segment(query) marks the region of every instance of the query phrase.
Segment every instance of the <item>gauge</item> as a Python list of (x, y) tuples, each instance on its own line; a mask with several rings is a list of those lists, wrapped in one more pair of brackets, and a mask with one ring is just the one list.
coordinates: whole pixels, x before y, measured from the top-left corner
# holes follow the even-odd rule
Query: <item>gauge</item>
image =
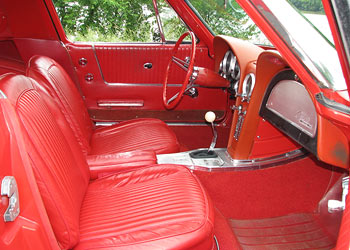
[(222, 74), (226, 76), (226, 78), (230, 77), (233, 79), (238, 80), (240, 75), (240, 69), (236, 57), (231, 50), (228, 50), (225, 54), (222, 61), (221, 61), (219, 70), (219, 74)]
[(238, 58), (234, 57), (234, 61), (233, 65), (234, 65), (232, 70), (231, 73), (231, 77), (236, 80), (238, 81), (240, 77), (240, 68), (238, 64), (237, 59)]
[(248, 73), (250, 74), (247, 74), (243, 82), (242, 87), (242, 96), (244, 99), (249, 100), (251, 96), (255, 83), (255, 75), (252, 73)]
[(240, 69), (237, 58), (231, 50), (228, 50), (225, 54), (221, 62), (220, 61), (219, 73), (220, 75), (230, 81), (231, 85), (228, 89), (233, 95), (234, 96), (236, 95), (240, 78)]
[(224, 73), (223, 66), (223, 61), (221, 61), (220, 64), (219, 71), (219, 75), (225, 78), (227, 78), (226, 74)]
[(231, 57), (231, 51), (227, 51), (222, 61), (223, 71), (226, 76), (227, 76), (229, 75), (228, 71), (229, 73), (229, 61)]

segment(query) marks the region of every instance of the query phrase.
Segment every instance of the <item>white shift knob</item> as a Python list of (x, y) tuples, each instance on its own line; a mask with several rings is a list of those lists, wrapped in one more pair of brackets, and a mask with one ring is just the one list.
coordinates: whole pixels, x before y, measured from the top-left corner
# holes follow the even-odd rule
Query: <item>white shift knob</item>
[(205, 116), (205, 120), (209, 123), (211, 123), (215, 121), (216, 117), (215, 113), (211, 111), (207, 111), (209, 112), (206, 112)]

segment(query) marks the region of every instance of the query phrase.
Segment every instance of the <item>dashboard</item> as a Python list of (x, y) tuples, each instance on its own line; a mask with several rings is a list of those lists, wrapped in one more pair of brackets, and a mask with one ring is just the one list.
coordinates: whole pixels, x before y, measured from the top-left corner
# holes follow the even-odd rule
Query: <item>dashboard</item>
[(228, 144), (228, 152), (233, 159), (249, 159), (284, 154), (303, 147), (316, 154), (317, 134), (317, 113), (311, 98), (304, 86), (297, 78), (296, 74), (292, 71), (282, 57), (275, 51), (268, 51), (247, 42), (224, 36), (219, 36), (214, 39), (215, 69), (221, 76), (230, 81), (231, 91), (234, 98), (231, 108), (233, 112), (233, 116), (230, 136)]
[[(301, 148), (305, 148), (320, 160), (339, 167), (348, 168), (349, 157), (350, 151), (347, 138), (343, 131), (330, 120), (323, 112), (331, 112), (322, 107), (322, 103), (317, 103), (317, 96), (323, 93), (321, 89), (315, 89), (316, 84), (312, 82), (303, 83), (282, 56), (275, 50), (266, 50), (246, 41), (226, 36), (215, 36), (214, 41), (214, 71), (230, 82), (232, 121), (227, 149), (228, 153), (233, 160), (249, 160), (277, 156), (288, 156), (289, 153)], [(312, 89), (314, 97), (310, 94)]]

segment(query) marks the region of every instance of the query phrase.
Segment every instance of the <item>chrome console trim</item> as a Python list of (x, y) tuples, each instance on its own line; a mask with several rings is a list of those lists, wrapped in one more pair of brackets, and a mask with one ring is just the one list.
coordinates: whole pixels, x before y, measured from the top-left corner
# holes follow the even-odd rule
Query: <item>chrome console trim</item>
[(308, 154), (306, 150), (300, 149), (292, 151), (282, 154), (270, 157), (250, 159), (246, 160), (242, 160), (232, 159), (228, 153), (226, 148), (217, 148), (213, 150), (217, 153), (218, 157), (214, 158), (194, 159), (189, 156), (190, 153), (196, 150), (171, 154), (163, 154), (157, 155), (158, 164), (176, 164), (185, 165), (189, 168), (193, 170), (197, 170), (210, 172), (219, 171), (240, 171), (255, 170), (262, 169), (285, 164), (306, 157)]

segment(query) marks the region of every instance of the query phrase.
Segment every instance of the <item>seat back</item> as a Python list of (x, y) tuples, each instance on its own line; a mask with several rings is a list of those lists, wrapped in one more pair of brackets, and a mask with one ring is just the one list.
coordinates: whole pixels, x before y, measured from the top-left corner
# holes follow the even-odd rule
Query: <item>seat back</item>
[(14, 107), (22, 127), (25, 141), (40, 193), (42, 197), (49, 218), (56, 236), (61, 248), (66, 249), (71, 248), (78, 243), (79, 237), (79, 221), (81, 205), (86, 191), (89, 180), (89, 172), (85, 157), (82, 152), (66, 120), (53, 100), (40, 87), (34, 80), (22, 75), (6, 74), (0, 78), (0, 88)]
[(34, 56), (28, 61), (27, 74), (28, 76), (34, 78), (40, 85), (44, 87), (47, 91), (56, 101), (73, 130), (76, 137), (84, 153), (87, 154), (90, 150), (90, 141), (93, 129), (93, 124), (90, 118), (83, 100), (73, 81), (63, 68), (57, 62), (50, 58), (43, 56)]

